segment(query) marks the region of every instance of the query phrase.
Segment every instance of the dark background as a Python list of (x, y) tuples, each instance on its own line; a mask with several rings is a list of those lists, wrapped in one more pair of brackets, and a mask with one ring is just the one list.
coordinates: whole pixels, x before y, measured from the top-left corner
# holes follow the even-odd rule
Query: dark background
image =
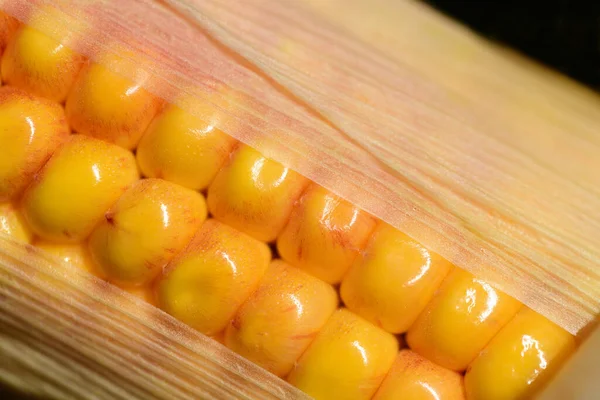
[(427, 3), (468, 26), (482, 35), (508, 46), (593, 88), (600, 92), (600, 0), (542, 0), (538, 1), (528, 0), (515, 1), (511, 0), (423, 0)]

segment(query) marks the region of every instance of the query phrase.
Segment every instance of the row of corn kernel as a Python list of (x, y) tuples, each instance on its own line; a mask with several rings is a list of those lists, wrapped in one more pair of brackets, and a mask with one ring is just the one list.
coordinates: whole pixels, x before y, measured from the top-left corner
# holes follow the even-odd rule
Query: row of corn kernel
[[(302, 196), (301, 205), (296, 210), (278, 241), (278, 248), (285, 259), (332, 283), (339, 281), (351, 263), (358, 250), (362, 249), (372, 228), (373, 223), (367, 216), (361, 216), (359, 211), (317, 187), (311, 188), (305, 196)], [(275, 235), (284, 223), (291, 205), (305, 184), (300, 177), (296, 177), (296, 185), (292, 184), (292, 193), (289, 193), (289, 188), (281, 189), (281, 183), (286, 181), (284, 174), (292, 173), (282, 168), (272, 165), (271, 168), (265, 165), (270, 163), (257, 153), (247, 148), (239, 150), (234, 157), (234, 160), (222, 171), (215, 180), (214, 187), (218, 188), (213, 191), (209, 189), (209, 206), (216, 217), (235, 225), (264, 240)], [(164, 147), (157, 146), (156, 143), (163, 143), (170, 138), (167, 132), (172, 132), (173, 125), (181, 125), (181, 121), (189, 121), (193, 125), (194, 120), (177, 109), (172, 109), (157, 119), (152, 125), (158, 126), (150, 129), (149, 132), (154, 132), (154, 135), (147, 133), (138, 149), (138, 161), (143, 170), (151, 171), (156, 165), (155, 161), (158, 160), (159, 165), (161, 162), (167, 165), (172, 164), (174, 157), (167, 156), (161, 160), (159, 156), (164, 155), (163, 149), (175, 148), (176, 151), (179, 144), (177, 140), (171, 142), (171, 147), (167, 142)], [(386, 292), (371, 289), (377, 289), (377, 285), (393, 282), (382, 279), (382, 272), (360, 266), (352, 268), (350, 276), (354, 277), (349, 281), (346, 279), (342, 285), (342, 296), (349, 307), (358, 309), (363, 307), (362, 314), (374, 313), (372, 308), (369, 310), (368, 304), (370, 300), (373, 305), (373, 298), (364, 300), (371, 295), (378, 296), (383, 302), (387, 301), (389, 305), (395, 303), (392, 301), (394, 295), (397, 297), (407, 296), (402, 291), (390, 291), (389, 296), (379, 295)], [(160, 252), (155, 252), (155, 255), (144, 253), (144, 251), (152, 247), (146, 247), (138, 250), (137, 265), (123, 265), (122, 255), (130, 250), (131, 243), (121, 243), (117, 247), (121, 247), (121, 249), (112, 250), (111, 254), (103, 254), (102, 251), (97, 252), (108, 258), (99, 263), (114, 269), (109, 274), (115, 282), (130, 283), (132, 280), (138, 283), (141, 275), (147, 276), (142, 278), (142, 283), (150, 279), (156, 268), (148, 268), (148, 266), (158, 265), (166, 260), (155, 260), (152, 258), (160, 258)], [(426, 288), (419, 290), (408, 291), (408, 295), (422, 301), (421, 307), (411, 307), (412, 317), (410, 312), (407, 313), (396, 312), (395, 314), (406, 320), (402, 322), (406, 325), (404, 328), (392, 328), (392, 330), (406, 331), (407, 321), (414, 320), (424, 306), (429, 296), (426, 292), (433, 292), (445, 274), (426, 271), (416, 281), (411, 283), (412, 279), (397, 279), (395, 281), (401, 284), (408, 282), (410, 286), (415, 283), (421, 284), (424, 275), (428, 275), (426, 280), (438, 280), (436, 283), (426, 282), (424, 285)], [(510, 316), (515, 315), (510, 313), (510, 306), (506, 306), (506, 313), (501, 306), (500, 311), (495, 312), (493, 305), (488, 312), (488, 318), (492, 320), (499, 314), (501, 317), (496, 326), (486, 328), (485, 323), (480, 324), (484, 326), (479, 330), (482, 334), (470, 335), (476, 339), (475, 344), (470, 347), (471, 353), (476, 353), (482, 342), (484, 345)], [(416, 348), (421, 347), (421, 352), (436, 360), (436, 353), (441, 353), (440, 359), (444, 365), (444, 334), (438, 344), (441, 343), (442, 351), (439, 351), (439, 346), (431, 346), (430, 339), (425, 332), (418, 333), (418, 329), (415, 329), (416, 333), (409, 332), (409, 344)], [(282, 198), (277, 196), (288, 189), (289, 198), (284, 196), (280, 204), (274, 205), (267, 202), (249, 202), (245, 195), (254, 191), (257, 195), (264, 197), (265, 193), (262, 190), (266, 182), (260, 182), (256, 180), (260, 179), (275, 183), (271, 190), (281, 191), (276, 193), (267, 193), (271, 195), (269, 200), (276, 200)], [(94, 85), (90, 83), (104, 80), (109, 82), (115, 78), (107, 70), (99, 69), (95, 75), (88, 71), (87, 84), (76, 85), (75, 87), (104, 87), (105, 85)], [(157, 195), (161, 194), (160, 186), (165, 186), (155, 180), (152, 186), (148, 182), (139, 184), (141, 188), (137, 191), (148, 195), (148, 187), (159, 187), (153, 191)], [(110, 235), (110, 225), (115, 224), (113, 217), (108, 219), (104, 231), (95, 236), (100, 238), (94, 241), (100, 242)], [(153, 157), (146, 157), (146, 166), (144, 167), (143, 157), (141, 159), (140, 154), (144, 154), (142, 145), (145, 142), (152, 143), (146, 147), (151, 150), (159, 150), (152, 155)], [(420, 325), (427, 327), (436, 323), (443, 326), (438, 326), (437, 329), (440, 333), (444, 332), (443, 328), (444, 321), (436, 321), (435, 319)], [(374, 281), (376, 287), (369, 287), (362, 284), (369, 281), (365, 279), (370, 274), (374, 275), (374, 279), (371, 279), (371, 286)], [(270, 226), (272, 210), (282, 211)], [(465, 324), (455, 324), (455, 329), (460, 333), (464, 332)], [(149, 108), (144, 107), (133, 110), (125, 108), (129, 114), (131, 111), (139, 111), (143, 114)], [(95, 131), (94, 129), (89, 130), (94, 135), (104, 135), (107, 130)], [(107, 119), (105, 114), (104, 118), (97, 118), (91, 125), (93, 128), (99, 121), (105, 122)], [(408, 246), (419, 246), (410, 241), (403, 239), (400, 242)], [(471, 309), (476, 303), (476, 290), (473, 290)], [(325, 237), (324, 240), (318, 240), (311, 244), (311, 239), (320, 235)], [(248, 206), (253, 204), (258, 205), (258, 210), (248, 210)], [(162, 168), (146, 174), (150, 175), (153, 173), (158, 175), (162, 173)], [(262, 171), (262, 169), (272, 172), (270, 179), (264, 179), (268, 172)], [(388, 257), (386, 252), (380, 252), (376, 257)], [(132, 85), (126, 82), (119, 86), (122, 89)], [(89, 90), (84, 90), (83, 100), (90, 100), (84, 97), (90, 93)], [(189, 171), (193, 169), (185, 168), (180, 170), (189, 175)], [(125, 137), (119, 132), (112, 139)], [(160, 239), (171, 238), (168, 232)], [(101, 93), (96, 100), (106, 99)], [(427, 270), (444, 267), (431, 267), (427, 264)], [(133, 216), (132, 222), (136, 217), (141, 221), (143, 216)], [(227, 154), (227, 144), (221, 154)], [(76, 116), (82, 113), (81, 110), (73, 112)], [(243, 182), (250, 182), (250, 186), (244, 187)], [(74, 101), (74, 104), (85, 103), (85, 101)], [(141, 103), (152, 104), (152, 101), (141, 101)], [(173, 174), (173, 179), (178, 179), (178, 173)], [(395, 272), (388, 267), (388, 271), (383, 271), (385, 273)], [(185, 293), (186, 291), (174, 291), (177, 298), (177, 293)], [(466, 353), (466, 358), (471, 359), (468, 350)], [(217, 193), (212, 197), (215, 200), (211, 202), (211, 193)], [(262, 216), (262, 220), (257, 221), (256, 216)], [(127, 147), (131, 146), (130, 140), (125, 144)], [(126, 202), (124, 207), (128, 208), (131, 204)], [(265, 228), (271, 228), (271, 232), (265, 232)], [(397, 234), (390, 231), (387, 236)], [(427, 251), (423, 248), (417, 248), (416, 250)], [(90, 70), (97, 67), (93, 65), (89, 67)], [(132, 201), (135, 203), (137, 199), (135, 195)], [(80, 118), (81, 121), (89, 120), (87, 118)], [(355, 306), (349, 306), (354, 300)], [(377, 321), (383, 326), (385, 325), (380, 320)], [(147, 271), (144, 271), (143, 265), (147, 267)], [(79, 81), (87, 81), (82, 77)], [(415, 267), (423, 269), (423, 265)], [(447, 343), (449, 335), (445, 335)], [(462, 350), (461, 346), (453, 346)], [(158, 239), (155, 244), (163, 241)], [(269, 204), (270, 207), (265, 207), (264, 204)], [(393, 285), (388, 285), (388, 291)], [(180, 302), (175, 306), (180, 308)], [(207, 165), (214, 166), (214, 162)], [(345, 227), (346, 231), (338, 227)], [(326, 228), (323, 233), (323, 224)], [(454, 369), (463, 369), (455, 366)], [(469, 344), (469, 339), (464, 342)], [(175, 152), (175, 156), (181, 153)], [(162, 187), (162, 191), (168, 190)], [(377, 261), (371, 263), (377, 265)], [(123, 273), (128, 276), (120, 276)], [(424, 313), (426, 316), (432, 313)], [(218, 177), (225, 176), (219, 180)], [(119, 103), (113, 100), (112, 103)], [(332, 265), (338, 268), (331, 268)], [(61, 176), (60, 172), (56, 176)], [(44, 197), (44, 193), (39, 196)], [(150, 236), (146, 240), (151, 240)], [(426, 262), (431, 263), (431, 259)], [(146, 137), (152, 138), (145, 140)], [(358, 269), (358, 272), (352, 272)]]

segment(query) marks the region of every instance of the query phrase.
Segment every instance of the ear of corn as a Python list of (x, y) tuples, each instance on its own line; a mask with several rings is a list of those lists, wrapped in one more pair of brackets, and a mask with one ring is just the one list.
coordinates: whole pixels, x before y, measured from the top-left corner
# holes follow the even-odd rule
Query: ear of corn
[[(67, 48), (71, 38), (57, 42), (0, 14), (0, 51), (6, 46), (0, 66), (5, 85), (0, 91), (0, 232), (24, 243), (30, 243), (64, 263), (69, 263), (122, 287), (132, 295), (154, 305), (319, 399), (522, 399), (541, 387), (575, 348), (573, 336), (485, 282), (457, 268), (412, 239), (295, 172), (223, 133), (223, 113), (209, 102), (189, 107), (200, 112), (192, 114), (171, 104), (161, 109), (162, 101), (143, 88), (150, 75), (141, 70), (132, 81), (99, 64), (91, 63)], [(130, 68), (126, 60), (102, 54), (112, 62)], [(400, 350), (398, 334), (406, 332), (407, 349)], [(276, 260), (267, 243), (276, 244)], [(344, 305), (338, 305), (337, 283)], [(207, 189), (207, 201), (199, 191)]]

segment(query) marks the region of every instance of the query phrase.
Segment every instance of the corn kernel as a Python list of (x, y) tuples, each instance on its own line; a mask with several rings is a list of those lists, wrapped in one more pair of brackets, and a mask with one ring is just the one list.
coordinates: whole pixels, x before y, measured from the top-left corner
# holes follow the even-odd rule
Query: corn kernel
[(295, 207), (288, 223), (277, 240), (277, 248), (283, 259), (294, 266), (298, 267), (331, 284), (339, 283), (359, 253), (364, 247), (376, 223), (372, 217), (345, 201), (317, 185), (313, 185), (305, 193)]
[(141, 286), (137, 287), (129, 287), (122, 289), (134, 296), (152, 305), (157, 306), (154, 292), (150, 286)]
[(328, 284), (280, 261), (280, 259), (272, 262), (259, 287), (238, 311), (226, 330), (225, 344), (234, 351), (280, 377), (287, 375), (297, 360), (327, 321), (338, 305), (338, 299), (335, 290)]
[(0, 159), (0, 201), (3, 202), (13, 199), (21, 193), (33, 178), (35, 173), (45, 164), (55, 150), (70, 134), (63, 110), (59, 105), (43, 99), (32, 96), (21, 90), (9, 87), (1, 87), (0, 92), (0, 148), (2, 152)]
[(138, 81), (133, 82), (111, 71), (102, 65), (93, 63), (83, 68), (67, 98), (65, 109), (69, 121), (72, 127), (76, 132), (108, 141), (128, 149), (135, 148), (142, 135), (160, 108), (162, 102), (143, 88), (144, 77), (140, 77)]
[(0, 203), (0, 234), (4, 234), (18, 241), (26, 243), (31, 243), (33, 236), (26, 224), (26, 223), (22, 215), (16, 207), (11, 203)]
[(105, 142), (79, 135), (72, 135), (55, 153), (24, 193), (23, 204), (23, 212), (32, 230), (43, 239), (58, 242), (78, 242), (84, 240), (102, 218), (107, 209), (113, 204), (131, 183), (138, 179), (137, 169), (133, 155), (127, 151)]
[(487, 283), (462, 270), (455, 269), (448, 276), (432, 300), (407, 333), (407, 342), (410, 348), (443, 367), (458, 371), (463, 371), (492, 338), (517, 312), (521, 306), (519, 302), (511, 297), (493, 288)]
[(224, 347), (225, 343), (225, 331), (222, 331), (216, 334), (217, 335), (209, 336), (209, 337), (215, 341), (223, 345)]
[(273, 160), (267, 158), (255, 150), (247, 146), (242, 146), (233, 155), (232, 161), (220, 171), (209, 188), (207, 201), (210, 211), (215, 218), (260, 240), (267, 242), (273, 241), (283, 228), (288, 219), (294, 204), (308, 184), (308, 180)]
[(447, 370), (431, 362), (413, 351), (407, 350), (401, 350), (392, 367), (372, 400), (393, 400), (397, 399), (410, 400), (464, 400), (465, 398), (462, 376), (454, 371)]
[(63, 102), (66, 98), (68, 93), (85, 61), (83, 56), (74, 52), (63, 43), (57, 41), (30, 27), (22, 26), (10, 40), (2, 58), (1, 71), (3, 80), (6, 84), (24, 89), (33, 94), (59, 102)]
[(524, 307), (491, 341), (475, 360), (470, 364), (465, 377), (465, 387), (468, 400), (499, 400), (530, 399), (536, 391), (548, 381), (565, 360), (575, 350), (575, 340), (573, 336), (547, 319), (528, 308)]
[(159, 307), (176, 318), (203, 333), (210, 336), (214, 336), (224, 329), (237, 310), (256, 288), (269, 265), (271, 254), (267, 245), (214, 220), (208, 220), (202, 226), (186, 249), (171, 261), (156, 282), (156, 290)]
[(375, 231), (366, 249), (357, 259), (342, 282), (340, 292), (345, 305), (352, 311), (389, 332), (394, 333), (406, 332), (431, 299), (452, 266), (449, 262), (387, 224), (382, 223)]
[(34, 246), (57, 258), (64, 262), (77, 267), (93, 274), (97, 273), (93, 263), (86, 244), (84, 243), (68, 243), (66, 244), (50, 242), (38, 239), (34, 242)]
[(145, 179), (134, 183), (119, 199), (115, 205), (106, 213), (104, 218), (94, 230), (90, 237), (89, 242), (92, 257), (109, 281), (125, 286), (138, 286), (148, 284), (172, 258), (176, 254), (184, 248), (207, 216), (205, 201), (201, 194), (173, 183), (158, 179)]
[(206, 189), (228, 157), (230, 152), (237, 141), (219, 130), (216, 125), (219, 121), (212, 121), (207, 109), (207, 118), (206, 122), (190, 114), (175, 106), (169, 106), (153, 121), (139, 143), (137, 151), (137, 158), (141, 171), (145, 176), (165, 179), (195, 190)]
[(12, 36), (19, 26), (19, 21), (4, 12), (0, 11), (0, 54), (1, 56), (9, 40)]
[(288, 377), (288, 381), (317, 400), (324, 399), (370, 399), (375, 392), (393, 363), (398, 351), (398, 344), (395, 337), (345, 309), (340, 309), (334, 313), (325, 326), (301, 357)]

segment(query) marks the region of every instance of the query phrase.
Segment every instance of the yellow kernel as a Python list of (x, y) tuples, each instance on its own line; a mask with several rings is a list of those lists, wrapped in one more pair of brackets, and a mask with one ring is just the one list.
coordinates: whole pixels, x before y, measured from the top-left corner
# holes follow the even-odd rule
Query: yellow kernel
[(210, 211), (215, 218), (260, 240), (267, 242), (273, 241), (286, 224), (295, 203), (309, 182), (307, 179), (275, 161), (267, 158), (255, 150), (247, 146), (242, 146), (233, 155), (231, 162), (220, 171), (209, 188), (207, 201)]
[(55, 150), (69, 136), (69, 131), (63, 111), (59, 105), (44, 99), (34, 97), (21, 90), (9, 87), (1, 87), (0, 92), (0, 148), (2, 152), (0, 159), (0, 202), (15, 199), (33, 179), (35, 174), (46, 162)]
[(374, 218), (342, 199), (317, 185), (313, 185), (304, 194), (296, 205), (286, 226), (277, 239), (277, 248), (284, 261), (302, 269), (329, 283), (335, 284), (341, 280), (359, 253), (364, 247), (376, 224)]
[(345, 305), (354, 312), (391, 333), (403, 333), (410, 327), (433, 296), (452, 266), (449, 262), (387, 224), (382, 223), (375, 231), (366, 249), (357, 259), (343, 280), (340, 291)]
[(3, 80), (6, 84), (24, 89), (33, 94), (59, 102), (63, 102), (66, 98), (68, 93), (85, 61), (83, 56), (73, 51), (64, 43), (59, 42), (30, 27), (22, 26), (10, 40), (2, 58), (1, 71)]
[(10, 39), (19, 26), (19, 21), (4, 12), (0, 11), (0, 55), (1, 55)]
[(145, 179), (134, 183), (119, 199), (93, 231), (89, 240), (92, 257), (109, 281), (125, 286), (137, 286), (149, 284), (166, 264), (181, 250), (185, 247), (207, 216), (205, 201), (201, 194), (173, 183), (158, 179)]
[(55, 153), (24, 193), (23, 202), (23, 212), (33, 232), (44, 239), (56, 242), (78, 242), (84, 240), (102, 218), (104, 214), (126, 189), (128, 185), (138, 179), (137, 169), (133, 155), (129, 152), (106, 142), (79, 135), (72, 135)]
[(31, 243), (33, 236), (28, 227), (20, 211), (11, 203), (0, 203), (0, 234), (4, 234), (18, 241), (26, 243)]
[(42, 240), (36, 240), (34, 244), (35, 246), (63, 262), (70, 264), (95, 275), (97, 272), (91, 259), (86, 243), (55, 243)]
[(222, 331), (213, 336), (209, 336), (210, 338), (224, 346), (225, 344), (225, 331)]
[(102, 65), (94, 63), (84, 67), (78, 76), (66, 102), (65, 111), (72, 128), (79, 133), (108, 141), (128, 149), (135, 148), (145, 130), (162, 105), (161, 101), (142, 87), (149, 75), (139, 77), (138, 81), (131, 81), (113, 72)]
[(301, 357), (288, 377), (288, 381), (317, 400), (371, 399), (393, 363), (398, 351), (398, 343), (394, 336), (384, 331), (345, 309), (340, 309), (334, 313), (325, 326)]
[(206, 121), (200, 119), (175, 106), (169, 106), (159, 116), (155, 118), (142, 138), (137, 149), (137, 158), (141, 171), (145, 176), (165, 179), (195, 190), (205, 189), (210, 183), (228, 157), (230, 152), (237, 141), (224, 133), (217, 126), (218, 121), (212, 121), (211, 116), (207, 110)]
[(141, 286), (137, 287), (131, 287), (123, 288), (123, 290), (136, 297), (152, 305), (156, 306), (156, 301), (154, 292), (151, 286)]
[(234, 351), (280, 377), (287, 375), (300, 356), (325, 324), (338, 305), (337, 295), (332, 286), (280, 261), (280, 259), (272, 262), (259, 287), (238, 311), (226, 330), (225, 344)]
[(530, 399), (537, 390), (547, 382), (575, 349), (575, 340), (573, 336), (544, 317), (529, 309), (524, 307), (491, 341), (479, 355), (470, 365), (465, 376), (465, 387), (468, 400), (499, 400)]
[(465, 396), (462, 376), (456, 372), (446, 369), (435, 364), (416, 353), (409, 350), (401, 350), (392, 367), (372, 400), (394, 400), (398, 399), (409, 400), (464, 400)]
[(458, 371), (463, 371), (491, 339), (517, 312), (522, 305), (517, 300), (495, 289), (487, 283), (460, 269), (455, 269), (449, 274), (436, 294), (408, 332), (406, 338), (410, 348), (443, 367)]
[(271, 255), (270, 250), (267, 245), (228, 226), (213, 220), (208, 220), (201, 227), (187, 248), (170, 262), (157, 281), (156, 286), (157, 299), (159, 307), (176, 318), (203, 333), (210, 336), (214, 336), (224, 329), (242, 304), (257, 287), (269, 264)]

